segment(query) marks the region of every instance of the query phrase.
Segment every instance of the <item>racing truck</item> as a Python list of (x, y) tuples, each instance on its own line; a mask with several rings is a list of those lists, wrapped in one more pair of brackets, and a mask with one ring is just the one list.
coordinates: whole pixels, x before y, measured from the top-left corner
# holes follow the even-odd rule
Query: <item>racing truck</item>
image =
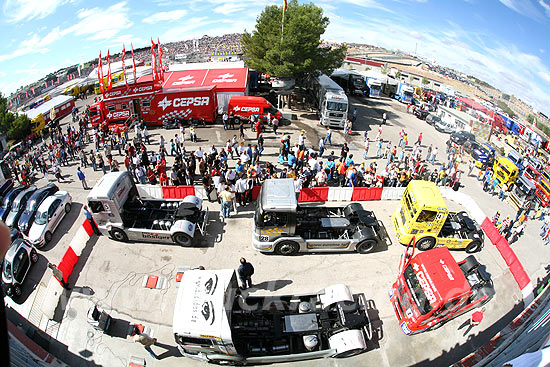
[(345, 206), (332, 207), (321, 205), (298, 205), (294, 189), (293, 179), (271, 179), (265, 181), (258, 196), (254, 219), (254, 228), (252, 236), (253, 247), (258, 251), (283, 255), (294, 255), (300, 252), (316, 252), (355, 251), (362, 254), (373, 252), (381, 243), (389, 240), (383, 223), (377, 219), (373, 212), (364, 210), (360, 203), (351, 203)]
[(192, 246), (197, 233), (204, 235), (208, 217), (208, 209), (202, 210), (202, 200), (196, 196), (190, 195), (181, 200), (150, 199), (140, 198), (136, 186), (127, 172), (112, 172), (103, 176), (90, 192), (87, 199), (89, 208), (99, 229), (104, 234), (120, 242), (135, 241), (177, 244), (181, 246)]
[(414, 255), (415, 246), (413, 238), (401, 258), (397, 280), (389, 291), (389, 296), (402, 331), (407, 335), (411, 335), (438, 328), (448, 321), (462, 314), (487, 303), (495, 294), (493, 283), (489, 275), (472, 254), (460, 262), (456, 262), (448, 249), (444, 247), (437, 248)]
[(175, 306), (173, 320), (174, 337), (179, 350), (183, 356), (205, 362), (228, 365), (239, 365), (286, 362), (326, 357), (347, 357), (361, 353), (367, 349), (367, 342), (372, 336), (372, 325), (367, 312), (368, 305), (364, 294), (353, 295), (348, 286), (341, 284), (330, 286), (316, 293), (296, 295), (272, 296), (247, 296), (239, 290), (235, 270), (192, 270), (183, 272)]
[(484, 233), (479, 224), (464, 211), (456, 212), (450, 212), (437, 186), (432, 182), (420, 180), (412, 180), (408, 185), (401, 199), (400, 204), (392, 215), (392, 221), (400, 244), (407, 245), (415, 236), (417, 249), (424, 251), (434, 247), (445, 246), (451, 249), (464, 249), (468, 253), (480, 251), (483, 247)]

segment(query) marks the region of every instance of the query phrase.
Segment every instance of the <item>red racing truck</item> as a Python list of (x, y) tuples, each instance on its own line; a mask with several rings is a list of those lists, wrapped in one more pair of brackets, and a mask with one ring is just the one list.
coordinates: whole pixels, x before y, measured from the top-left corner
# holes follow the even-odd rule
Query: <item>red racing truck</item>
[(217, 117), (217, 95), (215, 86), (175, 88), (166, 89), (151, 81), (134, 83), (126, 87), (125, 85), (117, 87), (105, 93), (102, 100), (91, 105), (89, 112), (90, 122), (94, 127), (100, 124), (110, 125), (114, 124), (127, 123), (134, 120), (143, 120), (147, 125), (162, 126), (164, 121), (189, 120), (203, 120), (207, 122), (214, 122)]
[(422, 252), (414, 256), (415, 245), (414, 237), (401, 258), (398, 277), (390, 290), (389, 295), (401, 329), (406, 335), (410, 335), (438, 328), (451, 319), (474, 308), (485, 304), (494, 296), (495, 292), (492, 281), (478, 261), (471, 255), (461, 262), (456, 262), (447, 247), (441, 247)]

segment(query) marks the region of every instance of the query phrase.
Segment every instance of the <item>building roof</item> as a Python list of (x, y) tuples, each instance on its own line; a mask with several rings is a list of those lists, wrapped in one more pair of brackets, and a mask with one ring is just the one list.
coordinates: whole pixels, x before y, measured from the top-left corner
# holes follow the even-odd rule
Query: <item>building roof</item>
[(74, 99), (72, 96), (60, 95), (50, 99), (36, 107), (32, 109), (27, 111), (22, 112), (27, 115), (31, 120), (40, 114), (48, 114), (52, 108), (56, 108)]

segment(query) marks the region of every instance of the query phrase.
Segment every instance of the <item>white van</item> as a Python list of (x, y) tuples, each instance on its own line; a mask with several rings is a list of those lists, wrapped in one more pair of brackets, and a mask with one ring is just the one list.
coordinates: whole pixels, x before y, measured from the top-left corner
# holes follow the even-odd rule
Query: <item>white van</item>
[(452, 122), (447, 122), (440, 119), (439, 119), (435, 122), (434, 126), (436, 129), (438, 131), (446, 133), (451, 133), (457, 131), (457, 127), (456, 123)]

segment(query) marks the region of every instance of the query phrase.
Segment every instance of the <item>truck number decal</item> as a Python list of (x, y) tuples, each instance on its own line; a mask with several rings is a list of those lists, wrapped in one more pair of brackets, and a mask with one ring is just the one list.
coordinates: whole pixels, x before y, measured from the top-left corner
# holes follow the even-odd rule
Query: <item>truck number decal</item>
[(269, 236), (261, 235), (260, 234), (259, 239), (260, 241), (267, 242), (269, 240)]
[(168, 235), (162, 235), (155, 233), (143, 233), (142, 236), (143, 238), (148, 239), (165, 240), (170, 239), (170, 236)]

